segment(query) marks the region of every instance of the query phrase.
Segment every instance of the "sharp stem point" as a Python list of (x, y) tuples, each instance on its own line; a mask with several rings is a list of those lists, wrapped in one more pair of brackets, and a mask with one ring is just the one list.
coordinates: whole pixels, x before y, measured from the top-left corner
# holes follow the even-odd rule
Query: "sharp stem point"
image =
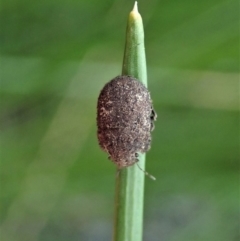
[(136, 0), (133, 8), (133, 12), (134, 11), (138, 12), (138, 2)]

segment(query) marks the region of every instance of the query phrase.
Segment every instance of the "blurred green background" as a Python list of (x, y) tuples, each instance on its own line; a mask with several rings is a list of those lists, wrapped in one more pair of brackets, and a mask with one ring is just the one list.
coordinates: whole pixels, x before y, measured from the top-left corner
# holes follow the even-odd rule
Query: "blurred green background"
[[(125, 0), (71, 0), (67, 1), (47, 0), (38, 1), (22, 0), (1, 1), (1, 28), (0, 32), (1, 44), (1, 193), (1, 207), (0, 228), (2, 241), (80, 241), (111, 241), (113, 226), (114, 192), (116, 168), (98, 146), (96, 135), (96, 105), (98, 94), (105, 83), (121, 73), (126, 24), (128, 15), (133, 6), (133, 1)], [(147, 170), (157, 178), (156, 183), (146, 178), (144, 241), (240, 241), (239, 226), (239, 69), (239, 2), (235, 0), (204, 0), (200, 1), (184, 0), (154, 0), (144, 1), (140, 0), (139, 9), (144, 21), (146, 50), (148, 66), (149, 87), (158, 116), (151, 149), (147, 156)]]

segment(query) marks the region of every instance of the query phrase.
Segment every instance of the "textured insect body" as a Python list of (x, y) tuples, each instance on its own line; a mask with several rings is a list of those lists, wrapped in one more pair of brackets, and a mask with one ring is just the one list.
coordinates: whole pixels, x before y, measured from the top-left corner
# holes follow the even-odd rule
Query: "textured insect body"
[(109, 154), (109, 158), (120, 168), (130, 166), (138, 161), (138, 152), (143, 153), (147, 152), (150, 148), (151, 140), (151, 131), (155, 128), (153, 123), (156, 119), (156, 114), (152, 107), (152, 103), (149, 92), (145, 86), (135, 78), (128, 76), (118, 76), (106, 84), (99, 95), (97, 109), (98, 140), (101, 148)]

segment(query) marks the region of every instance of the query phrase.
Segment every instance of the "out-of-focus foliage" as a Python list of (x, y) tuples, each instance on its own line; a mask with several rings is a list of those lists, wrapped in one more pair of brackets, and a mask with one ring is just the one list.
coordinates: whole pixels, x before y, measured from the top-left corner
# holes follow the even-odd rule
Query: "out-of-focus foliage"
[[(124, 44), (127, 16), (133, 5), (131, 1), (88, 1), (84, 0), (58, 1), (18, 1), (2, 1), (0, 13), (1, 28), (0, 32), (1, 50), (1, 100), (0, 104), (1, 136), (1, 212), (0, 221), (1, 241), (94, 240), (111, 240), (114, 196), (115, 168), (98, 146), (96, 136), (96, 103), (99, 91), (107, 81), (120, 74)], [(238, 0), (168, 1), (150, 1), (139, 1), (139, 9), (144, 20), (146, 48), (148, 66), (149, 86), (158, 116), (158, 120), (154, 131), (152, 148), (147, 155), (147, 170), (158, 178), (156, 182), (146, 179), (145, 232), (144, 240), (155, 241), (239, 241), (239, 115), (239, 4)]]

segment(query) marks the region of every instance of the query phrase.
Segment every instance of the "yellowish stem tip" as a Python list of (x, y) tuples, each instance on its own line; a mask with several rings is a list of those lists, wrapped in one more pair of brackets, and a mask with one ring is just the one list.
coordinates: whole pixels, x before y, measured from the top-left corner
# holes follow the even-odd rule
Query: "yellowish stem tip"
[(138, 3), (136, 0), (133, 8), (133, 9), (130, 13), (130, 17), (135, 20), (137, 19), (141, 20), (141, 16), (138, 11)]
[(136, 0), (132, 11), (138, 12), (138, 2)]

